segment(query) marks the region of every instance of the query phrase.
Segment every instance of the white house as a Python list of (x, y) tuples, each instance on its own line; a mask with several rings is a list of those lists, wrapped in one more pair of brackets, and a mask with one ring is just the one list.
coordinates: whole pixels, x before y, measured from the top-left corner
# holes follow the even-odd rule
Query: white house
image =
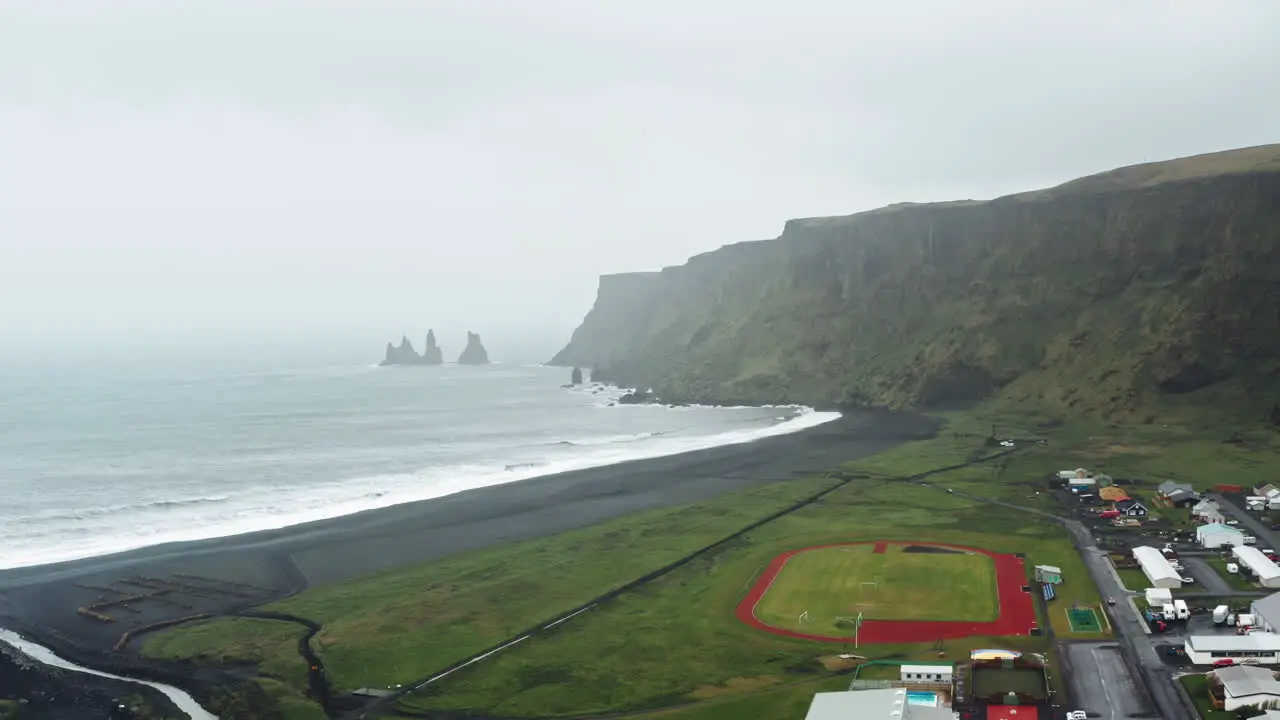
[(1274, 673), (1271, 669), (1248, 665), (1236, 665), (1218, 669), (1215, 674), (1223, 686), (1224, 710), (1231, 711), (1248, 706), (1280, 701), (1280, 683), (1275, 678)]
[(1088, 477), (1088, 472), (1083, 468), (1078, 468), (1074, 470), (1068, 470), (1058, 471), (1057, 475), (1059, 479), (1068, 480), (1076, 478), (1083, 478)]
[(1269, 632), (1280, 630), (1280, 592), (1255, 600), (1251, 604), (1250, 612), (1254, 615), (1254, 626)]
[(1175, 589), (1182, 587), (1181, 575), (1175, 571), (1169, 561), (1160, 550), (1149, 546), (1140, 546), (1133, 549), (1133, 554), (1153, 587)]
[(1239, 562), (1249, 568), (1257, 577), (1258, 582), (1264, 587), (1271, 588), (1280, 588), (1280, 568), (1255, 547), (1244, 545), (1233, 547), (1232, 553)]
[(1198, 543), (1205, 548), (1218, 548), (1229, 545), (1234, 546), (1240, 546), (1244, 544), (1244, 533), (1236, 528), (1220, 523), (1210, 523), (1196, 528), (1196, 538)]
[(1270, 665), (1280, 664), (1280, 635), (1264, 632), (1252, 632), (1242, 635), (1189, 635), (1184, 642), (1184, 651), (1189, 660), (1196, 665), (1211, 665), (1220, 660), (1229, 659), (1238, 664), (1246, 662), (1251, 664)]
[(1159, 608), (1167, 604), (1172, 604), (1173, 600), (1171, 590), (1164, 588), (1147, 588), (1145, 591), (1145, 598), (1148, 605), (1152, 607)]
[(908, 683), (941, 683), (950, 684), (952, 680), (954, 667), (952, 664), (919, 664), (907, 665), (900, 665), (900, 681)]

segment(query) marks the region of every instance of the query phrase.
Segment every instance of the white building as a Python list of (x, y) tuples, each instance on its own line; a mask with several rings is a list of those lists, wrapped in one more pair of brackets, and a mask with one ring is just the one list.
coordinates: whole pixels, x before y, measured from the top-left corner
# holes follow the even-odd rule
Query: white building
[(908, 683), (951, 683), (953, 675), (954, 666), (950, 664), (923, 664), (907, 665), (900, 665), (900, 681)]
[(811, 720), (952, 720), (956, 717), (950, 707), (940, 704), (933, 706), (915, 704), (908, 702), (905, 688), (879, 689), (816, 693), (805, 718)]
[(1280, 636), (1267, 632), (1252, 632), (1242, 635), (1189, 635), (1184, 642), (1184, 651), (1189, 660), (1196, 665), (1211, 665), (1220, 660), (1229, 659), (1238, 664), (1246, 662), (1251, 664), (1270, 665), (1280, 664)]
[(1251, 603), (1251, 614), (1255, 615), (1254, 626), (1269, 632), (1275, 632), (1280, 629), (1280, 593), (1276, 593), (1256, 600)]
[(1238, 665), (1220, 668), (1214, 673), (1223, 686), (1224, 710), (1232, 711), (1243, 707), (1280, 701), (1280, 683), (1275, 678), (1273, 671), (1266, 668), (1248, 665)]
[(1257, 577), (1258, 582), (1264, 587), (1271, 588), (1280, 588), (1280, 568), (1255, 547), (1246, 545), (1233, 547), (1232, 553), (1239, 562), (1250, 569)]
[(1167, 604), (1173, 604), (1172, 592), (1166, 588), (1147, 588), (1145, 591), (1145, 598), (1148, 605), (1154, 608), (1160, 608)]
[(1250, 717), (1246, 720), (1280, 720), (1280, 710), (1268, 710), (1263, 713), (1265, 714)]
[(1175, 571), (1169, 561), (1160, 550), (1149, 546), (1140, 546), (1133, 549), (1133, 554), (1153, 587), (1175, 589), (1182, 587), (1181, 575)]
[(1206, 548), (1219, 548), (1227, 545), (1240, 546), (1244, 544), (1244, 533), (1236, 528), (1220, 523), (1210, 523), (1196, 528), (1196, 537), (1199, 544)]

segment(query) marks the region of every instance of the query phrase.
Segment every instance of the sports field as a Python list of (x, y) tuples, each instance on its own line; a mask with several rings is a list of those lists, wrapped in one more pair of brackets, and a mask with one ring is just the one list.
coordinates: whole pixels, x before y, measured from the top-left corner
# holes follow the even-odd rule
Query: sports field
[(991, 622), (999, 615), (993, 558), (984, 554), (924, 544), (869, 543), (809, 549), (790, 556), (753, 611), (759, 620), (772, 626), (806, 632), (831, 633), (840, 618), (852, 618), (862, 613), (864, 620), (954, 621)]

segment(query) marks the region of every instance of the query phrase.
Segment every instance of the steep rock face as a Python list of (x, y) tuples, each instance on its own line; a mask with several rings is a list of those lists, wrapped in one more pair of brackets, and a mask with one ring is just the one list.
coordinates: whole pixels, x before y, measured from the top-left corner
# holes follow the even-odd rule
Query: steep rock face
[(467, 343), (457, 362), (461, 365), (482, 365), (490, 363), (487, 352), (482, 343), (479, 334), (468, 332), (468, 336)]
[(1071, 412), (1134, 420), (1169, 402), (1198, 402), (1264, 419), (1280, 393), (1280, 144), (1126, 168), (1043, 190), (986, 201), (896, 205), (851, 216), (789, 221), (779, 239), (730, 245), (661, 272), (602, 276), (596, 303), (553, 364), (607, 368), (610, 379), (622, 385), (654, 388), (667, 400), (743, 403), (789, 402), (932, 406), (976, 400), (995, 394)]
[(443, 351), (437, 343), (433, 330), (429, 329), (426, 340), (426, 345), (422, 357), (424, 363), (430, 365), (443, 365)]
[(389, 342), (386, 347), (384, 359), (381, 363), (382, 366), (405, 365), (417, 365), (424, 364), (423, 359), (416, 351), (407, 337), (403, 337), (398, 347)]

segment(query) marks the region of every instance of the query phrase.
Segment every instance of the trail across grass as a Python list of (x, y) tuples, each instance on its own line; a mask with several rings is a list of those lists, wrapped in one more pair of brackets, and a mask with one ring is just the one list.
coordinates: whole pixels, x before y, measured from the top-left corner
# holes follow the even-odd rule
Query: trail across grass
[(808, 550), (791, 557), (756, 607), (756, 617), (770, 625), (806, 632), (830, 632), (839, 618), (850, 618), (862, 613), (866, 620), (938, 620), (993, 621), (999, 614), (992, 559), (978, 553), (944, 553), (906, 552), (903, 545), (891, 544), (878, 553), (874, 543)]

